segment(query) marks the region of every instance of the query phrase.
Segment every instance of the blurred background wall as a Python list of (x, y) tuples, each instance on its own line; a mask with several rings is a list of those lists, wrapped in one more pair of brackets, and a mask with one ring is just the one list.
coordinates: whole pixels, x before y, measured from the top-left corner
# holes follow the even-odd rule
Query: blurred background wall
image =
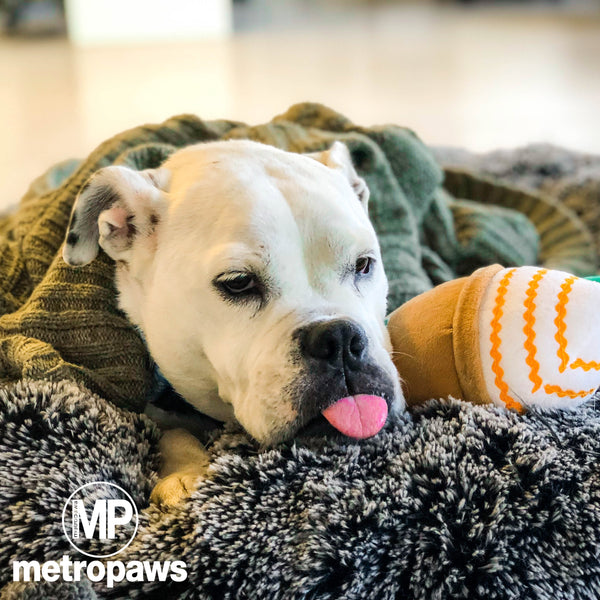
[(191, 112), (206, 118), (226, 118), (256, 123), (265, 121), (303, 99), (326, 103), (362, 125), (392, 122), (412, 127), (428, 144), (463, 146), (476, 151), (543, 141), (600, 154), (600, 0), (418, 0), (414, 2), (362, 0), (66, 0), (0, 0), (0, 207), (17, 201), (31, 180), (55, 161), (87, 154), (104, 139), (124, 129), (146, 122), (158, 122), (176, 113)]

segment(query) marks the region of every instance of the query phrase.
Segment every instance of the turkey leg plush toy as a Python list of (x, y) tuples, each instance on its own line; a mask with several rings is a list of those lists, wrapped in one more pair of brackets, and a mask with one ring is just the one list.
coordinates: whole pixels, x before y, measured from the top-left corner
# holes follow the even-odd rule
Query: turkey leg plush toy
[(401, 377), (408, 404), (416, 404), (432, 398), (453, 397), (478, 404), (491, 403), (520, 411), (534, 406), (542, 409), (573, 408), (588, 400), (600, 385), (600, 284), (562, 272), (532, 267), (508, 268), (494, 265), (478, 270), (470, 276), (443, 284), (411, 300), (391, 314), (388, 325), (394, 352), (393, 359)]

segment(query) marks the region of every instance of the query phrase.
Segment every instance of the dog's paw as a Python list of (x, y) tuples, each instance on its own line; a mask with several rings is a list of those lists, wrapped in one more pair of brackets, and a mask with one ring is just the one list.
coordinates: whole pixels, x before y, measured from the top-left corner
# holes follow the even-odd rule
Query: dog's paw
[(159, 480), (150, 495), (150, 502), (158, 505), (162, 507), (169, 507), (174, 506), (191, 495), (197, 486), (199, 480), (203, 474), (201, 471), (182, 471), (173, 473)]

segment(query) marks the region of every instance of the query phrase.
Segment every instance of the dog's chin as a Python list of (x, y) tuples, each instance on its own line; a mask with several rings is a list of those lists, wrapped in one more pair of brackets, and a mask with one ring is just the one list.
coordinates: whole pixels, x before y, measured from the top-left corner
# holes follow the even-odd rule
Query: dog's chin
[(327, 421), (323, 415), (319, 414), (300, 426), (296, 425), (287, 429), (285, 432), (279, 432), (261, 440), (256, 440), (264, 450), (292, 443), (296, 440), (300, 441), (305, 440), (318, 438), (323, 440), (327, 439), (350, 440), (349, 438), (336, 429)]
[(322, 414), (319, 414), (304, 425), (300, 427), (293, 437), (295, 438), (312, 437), (321, 437), (334, 438), (334, 437), (347, 438), (343, 434), (333, 427)]
[(345, 435), (332, 426), (325, 418), (322, 414), (318, 414), (303, 425), (289, 430), (284, 434), (273, 436), (267, 441), (262, 442), (263, 448), (271, 448), (282, 444), (286, 444), (298, 440), (305, 440), (310, 438), (335, 439), (341, 441), (354, 439)]

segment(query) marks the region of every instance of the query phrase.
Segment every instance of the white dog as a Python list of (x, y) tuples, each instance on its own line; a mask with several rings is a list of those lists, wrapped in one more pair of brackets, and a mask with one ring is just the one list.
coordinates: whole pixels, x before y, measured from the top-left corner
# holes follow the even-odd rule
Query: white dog
[[(347, 435), (359, 438), (374, 435), (383, 425), (388, 415), (403, 410), (404, 402), (397, 373), (390, 357), (390, 343), (385, 324), (387, 284), (377, 239), (367, 214), (368, 188), (355, 172), (346, 146), (338, 141), (326, 152), (308, 155), (295, 154), (250, 141), (228, 141), (195, 145), (175, 152), (160, 169), (137, 172), (117, 165), (101, 169), (84, 186), (75, 204), (63, 252), (64, 261), (77, 267), (93, 261), (100, 247), (117, 262), (116, 277), (120, 306), (144, 334), (150, 353), (175, 390), (201, 412), (221, 421), (235, 419), (257, 440), (267, 446), (293, 437), (302, 427), (319, 418)], [(207, 466), (206, 454), (192, 435), (170, 430), (161, 442), (165, 467), (152, 499), (171, 504), (187, 493)]]

